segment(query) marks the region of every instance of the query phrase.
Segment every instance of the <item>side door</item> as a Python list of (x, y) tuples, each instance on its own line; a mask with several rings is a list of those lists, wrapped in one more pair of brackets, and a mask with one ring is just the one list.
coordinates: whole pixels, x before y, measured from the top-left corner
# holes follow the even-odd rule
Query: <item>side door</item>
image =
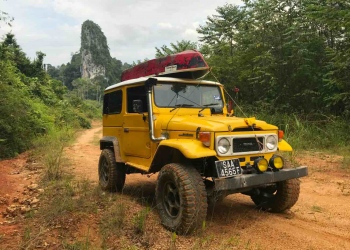
[(119, 142), (121, 141), (122, 130), (123, 120), (123, 94), (121, 89), (117, 89), (119, 90), (113, 90), (109, 92), (104, 94), (103, 109), (103, 136), (113, 136), (118, 138)]
[[(124, 115), (123, 124), (123, 148), (124, 154), (127, 156), (131, 156), (143, 158), (150, 158), (151, 154), (151, 143), (149, 133), (149, 127), (147, 119), (148, 115), (147, 109), (146, 96), (145, 85), (139, 86), (134, 87), (134, 86), (126, 88), (126, 111)], [(135, 113), (133, 109), (133, 100), (141, 100), (143, 104), (143, 113)]]

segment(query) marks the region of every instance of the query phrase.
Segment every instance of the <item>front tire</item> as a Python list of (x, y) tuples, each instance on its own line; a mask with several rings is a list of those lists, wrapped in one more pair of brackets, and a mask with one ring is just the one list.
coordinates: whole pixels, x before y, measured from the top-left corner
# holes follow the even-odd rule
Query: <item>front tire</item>
[(99, 184), (102, 190), (104, 190), (112, 192), (117, 192), (115, 191), (121, 192), (124, 186), (126, 174), (125, 170), (125, 166), (121, 164), (118, 164), (115, 160), (114, 152), (110, 149), (104, 149), (101, 153), (99, 161), (98, 171), (99, 177)]
[(171, 163), (164, 166), (159, 173), (156, 188), (156, 198), (157, 206), (161, 221), (166, 228), (179, 234), (189, 234), (202, 226), (206, 218), (207, 210), (207, 197), (204, 182), (197, 170), (192, 167), (186, 167), (180, 164)]
[(280, 182), (279, 182), (265, 188), (259, 188), (256, 194), (251, 195), (251, 198), (258, 208), (261, 209), (276, 213), (285, 211), (285, 210), (290, 208), (295, 205), (299, 197), (300, 189), (300, 183), (299, 179), (292, 179)]

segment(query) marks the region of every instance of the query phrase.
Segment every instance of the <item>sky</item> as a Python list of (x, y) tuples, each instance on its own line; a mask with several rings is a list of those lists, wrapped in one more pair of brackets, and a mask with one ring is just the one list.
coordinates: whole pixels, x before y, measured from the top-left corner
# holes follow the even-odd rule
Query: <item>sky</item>
[(123, 62), (131, 63), (138, 60), (153, 59), (156, 52), (155, 48), (182, 40), (198, 41), (199, 35), (196, 30), (200, 25), (204, 25), (208, 16), (216, 15), (216, 8), (227, 3), (236, 5), (241, 4), (241, 0), (178, 0), (174, 1), (166, 0), (0, 0), (0, 11), (7, 12), (14, 20), (11, 27), (0, 22), (0, 37), (2, 41), (5, 34), (12, 31), (18, 43), (30, 59), (34, 59), (37, 51), (43, 51), (46, 55), (44, 63), (51, 64), (57, 66), (70, 61), (72, 53), (78, 52), (80, 48), (80, 36), (82, 23), (86, 20), (91, 20), (100, 26), (107, 39), (111, 55)]

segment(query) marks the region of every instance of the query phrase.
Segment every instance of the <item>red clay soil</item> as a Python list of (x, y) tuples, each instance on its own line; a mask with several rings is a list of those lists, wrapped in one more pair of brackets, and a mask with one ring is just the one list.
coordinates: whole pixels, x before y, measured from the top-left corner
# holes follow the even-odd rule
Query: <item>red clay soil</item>
[[(36, 181), (38, 172), (35, 168), (29, 167), (36, 163), (28, 163), (28, 153), (23, 153), (15, 158), (7, 160), (0, 161), (0, 249), (14, 249), (20, 241), (23, 234), (23, 215), (19, 210), (20, 207), (24, 207), (24, 201), (29, 198), (29, 193), (27, 190), (27, 186), (32, 184)], [(8, 209), (12, 206), (15, 211), (11, 214)]]

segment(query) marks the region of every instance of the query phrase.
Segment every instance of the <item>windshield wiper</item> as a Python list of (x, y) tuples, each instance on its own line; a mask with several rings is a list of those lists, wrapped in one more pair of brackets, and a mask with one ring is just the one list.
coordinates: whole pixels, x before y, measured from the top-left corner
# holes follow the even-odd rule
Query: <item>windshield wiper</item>
[(208, 104), (202, 105), (203, 106), (202, 109), (197, 113), (201, 113), (205, 108), (207, 108), (211, 106), (217, 105), (220, 103), (212, 103)]
[(175, 108), (171, 109), (170, 112), (174, 111), (175, 110), (180, 107), (191, 107), (195, 105), (189, 104), (177, 104), (176, 103)]

